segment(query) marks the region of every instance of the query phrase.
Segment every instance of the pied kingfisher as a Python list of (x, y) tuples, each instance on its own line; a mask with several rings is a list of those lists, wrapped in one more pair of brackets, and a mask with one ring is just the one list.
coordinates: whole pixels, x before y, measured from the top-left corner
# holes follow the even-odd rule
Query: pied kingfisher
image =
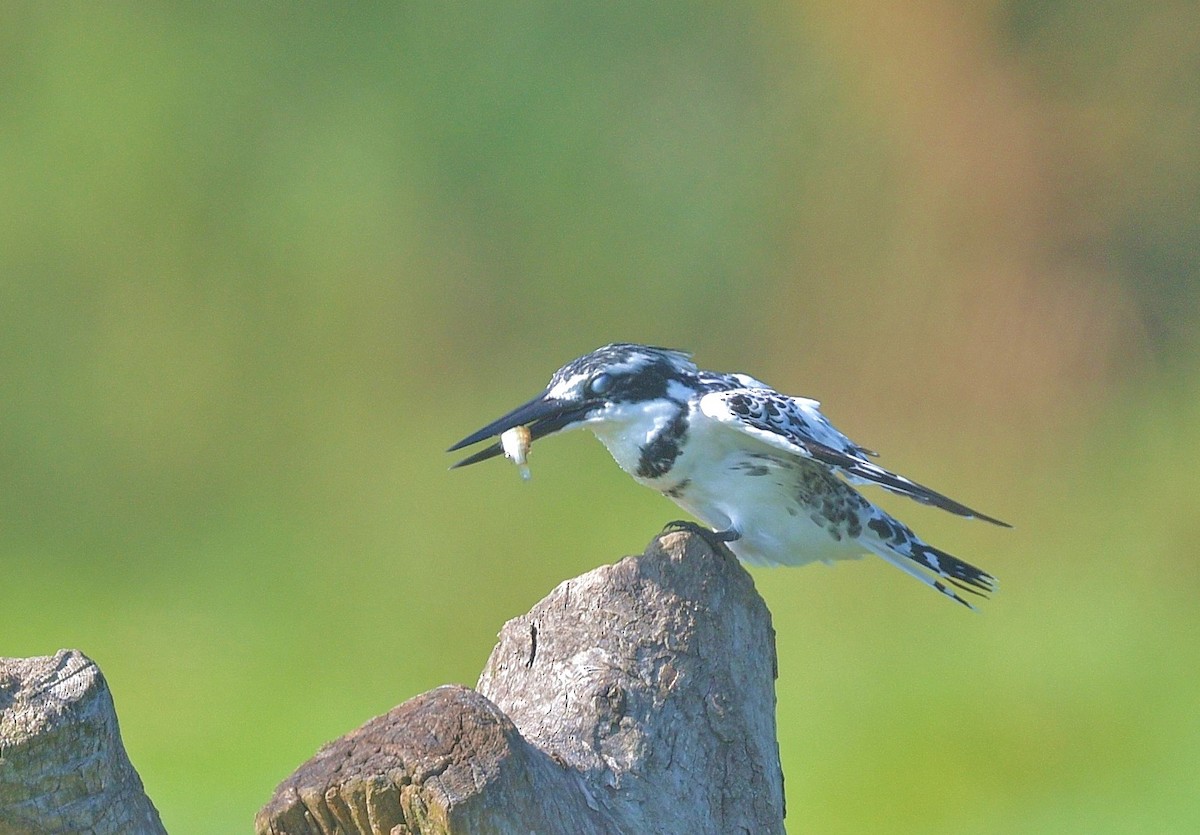
[[(525, 426), (525, 443), (574, 427), (587, 427), (604, 443), (620, 467), (638, 482), (663, 493), (714, 530), (707, 536), (724, 542), (740, 560), (753, 565), (795, 565), (857, 557), (870, 552), (971, 609), (954, 588), (981, 595), (996, 589), (994, 576), (922, 541), (906, 526), (863, 497), (852, 485), (872, 484), (961, 516), (1009, 526), (867, 460), (875, 453), (849, 440), (821, 414), (817, 400), (783, 395), (749, 375), (716, 373), (699, 369), (685, 352), (636, 344), (609, 344), (560, 367), (542, 393), (449, 448), (453, 451)], [(495, 457), (503, 450), (498, 441), (454, 465), (458, 467)]]

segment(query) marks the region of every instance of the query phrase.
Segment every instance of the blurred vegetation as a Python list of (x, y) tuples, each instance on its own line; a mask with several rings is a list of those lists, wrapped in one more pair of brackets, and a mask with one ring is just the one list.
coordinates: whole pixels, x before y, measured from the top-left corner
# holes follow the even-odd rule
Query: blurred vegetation
[(776, 618), (780, 653), (779, 722), (792, 832), (1188, 832), (1200, 830), (1200, 655), (1198, 265), (1200, 253), (1200, 17), (1194, 4), (1015, 0), (1005, 3), (482, 5), (5, 4), (0, 14), (0, 445), (6, 484), (0, 495), (0, 654), (25, 656), (76, 646), (98, 660), (112, 684), (131, 756), (171, 832), (243, 832), (276, 783), (325, 741), (443, 681), (473, 682), (500, 627), (564, 579), (644, 546), (675, 508), (631, 483), (590, 437), (569, 435), (537, 445), (530, 486), (502, 463), (448, 474), (445, 446), (537, 391), (558, 364), (609, 340), (637, 340), (691, 349), (706, 367), (746, 370), (788, 391), (822, 398), (837, 424), (897, 468), (1016, 524), (1011, 534), (882, 498), (933, 540), (997, 573), (1003, 592), (975, 619), (876, 562), (755, 574)]

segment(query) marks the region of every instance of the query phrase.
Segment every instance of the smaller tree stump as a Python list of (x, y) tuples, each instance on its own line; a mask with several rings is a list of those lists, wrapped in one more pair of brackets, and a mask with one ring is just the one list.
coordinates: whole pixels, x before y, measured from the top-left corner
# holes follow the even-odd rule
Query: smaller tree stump
[(52, 657), (0, 658), (0, 835), (82, 832), (92, 835), (164, 835), (162, 823), (123, 747), (113, 701), (104, 677), (94, 662), (76, 650), (61, 650)]
[(783, 833), (784, 797), (775, 730), (775, 648), (770, 616), (750, 577), (725, 548), (715, 549), (694, 533), (674, 532), (655, 539), (645, 552), (563, 583), (528, 613), (506, 623), (475, 690), (444, 686), (414, 698), (321, 749), (279, 786), (255, 822), (259, 835), (370, 833), (377, 835), (642, 835), (646, 833)]

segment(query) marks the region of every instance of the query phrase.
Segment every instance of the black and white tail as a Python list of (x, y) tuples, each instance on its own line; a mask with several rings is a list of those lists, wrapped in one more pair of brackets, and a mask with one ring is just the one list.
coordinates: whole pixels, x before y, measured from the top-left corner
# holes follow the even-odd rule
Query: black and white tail
[(977, 608), (958, 594), (955, 589), (981, 596), (994, 592), (997, 587), (996, 579), (985, 571), (924, 542), (909, 528), (877, 508), (872, 508), (871, 516), (859, 540), (863, 546), (893, 565), (961, 604), (973, 610)]

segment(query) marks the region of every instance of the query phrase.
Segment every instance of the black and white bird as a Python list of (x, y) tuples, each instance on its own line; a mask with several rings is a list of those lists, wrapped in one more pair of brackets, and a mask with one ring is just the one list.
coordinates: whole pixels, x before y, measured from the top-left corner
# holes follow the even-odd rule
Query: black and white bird
[[(587, 427), (604, 443), (620, 467), (638, 482), (661, 492), (713, 530), (709, 537), (723, 541), (740, 560), (753, 565), (801, 565), (816, 561), (832, 562), (873, 553), (963, 605), (973, 608), (955, 589), (982, 595), (996, 590), (995, 577), (919, 539), (910, 528), (869, 501), (852, 486), (872, 484), (950, 512), (1008, 527), (1007, 523), (981, 513), (868, 460), (876, 454), (848, 439), (823, 416), (816, 400), (784, 395), (746, 374), (701, 371), (683, 351), (618, 342), (602, 347), (560, 367), (542, 393), (449, 448), (453, 451), (525, 427), (524, 444), (567, 429)], [(493, 458), (504, 450), (497, 441), (454, 465), (458, 467)]]

